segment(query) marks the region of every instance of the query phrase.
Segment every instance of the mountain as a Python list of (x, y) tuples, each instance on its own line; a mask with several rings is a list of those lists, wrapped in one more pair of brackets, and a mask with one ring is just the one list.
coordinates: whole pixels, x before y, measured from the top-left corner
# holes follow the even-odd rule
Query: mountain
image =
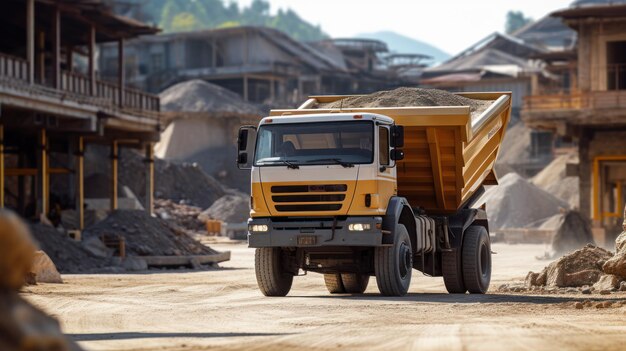
[(379, 32), (358, 34), (357, 37), (361, 38), (374, 39), (380, 40), (386, 42), (391, 52), (400, 53), (416, 53), (428, 55), (433, 57), (435, 62), (442, 62), (451, 57), (451, 55), (432, 45), (391, 31), (381, 31)]

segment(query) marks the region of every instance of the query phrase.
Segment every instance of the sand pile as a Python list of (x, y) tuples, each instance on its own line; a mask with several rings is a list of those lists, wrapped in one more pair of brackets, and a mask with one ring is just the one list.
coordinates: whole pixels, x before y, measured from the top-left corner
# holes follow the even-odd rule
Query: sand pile
[(500, 167), (499, 171), (505, 166), (509, 171), (504, 173), (500, 172), (498, 173), (499, 177), (509, 173), (513, 171), (519, 172), (516, 165), (528, 163), (530, 159), (530, 151), (531, 129), (526, 127), (523, 123), (519, 122), (509, 126), (501, 145), (498, 157), (497, 164)]
[(478, 117), (480, 113), (487, 109), (493, 101), (476, 100), (467, 98), (442, 90), (435, 89), (413, 88), (403, 87), (388, 91), (382, 91), (367, 95), (342, 99), (342, 100), (324, 104), (318, 104), (316, 108), (325, 109), (356, 108), (397, 107), (426, 106), (469, 106), (473, 118)]
[(578, 211), (567, 211), (561, 218), (555, 235), (552, 240), (552, 250), (557, 254), (561, 254), (573, 251), (587, 244), (595, 244), (589, 221)]
[(165, 199), (155, 199), (155, 214), (160, 218), (170, 223), (187, 230), (194, 231), (201, 231), (205, 230), (205, 223), (197, 218), (203, 210), (199, 207), (178, 203)]
[(152, 217), (144, 211), (117, 210), (113, 212), (104, 220), (85, 230), (82, 237), (99, 237), (103, 235), (118, 235), (125, 238), (127, 255), (144, 256), (169, 256), (192, 255), (205, 255), (217, 253), (212, 249), (203, 245), (191, 237), (182, 229), (172, 225), (161, 219)]
[(18, 293), (24, 284), (26, 275), (30, 272), (35, 254), (35, 246), (27, 227), (15, 214), (7, 211), (0, 211), (0, 273), (0, 325), (0, 350), (14, 350), (18, 351), (41, 350), (67, 351), (80, 349), (75, 343), (63, 335), (58, 322), (24, 300)]
[(33, 235), (40, 248), (49, 256), (61, 273), (76, 273), (91, 272), (110, 265), (109, 259), (96, 256), (84, 248), (77, 242), (53, 228), (42, 224), (33, 224), (30, 228)]
[(499, 179), (499, 186), (489, 188), (481, 198), (477, 201), (477, 205), (486, 204), (486, 207), (490, 225), (490, 229), (517, 228), (523, 228), (532, 223), (536, 223), (553, 216), (559, 214), (561, 209), (568, 207), (567, 203), (531, 184), (516, 173), (510, 173)]
[(238, 94), (214, 84), (209, 83), (199, 79), (195, 79), (180, 83), (172, 86), (160, 93), (162, 111), (167, 112), (172, 111), (226, 113), (259, 115), (263, 113), (262, 107), (244, 101)]
[(222, 221), (226, 223), (240, 223), (248, 221), (250, 210), (250, 197), (243, 194), (235, 194), (233, 195), (227, 195), (219, 199), (208, 209), (200, 214), (199, 218), (205, 221), (208, 219), (214, 219)]
[(567, 202), (571, 208), (575, 208), (579, 206), (579, 194), (578, 177), (566, 177), (566, 165), (569, 163), (577, 163), (578, 159), (577, 155), (573, 154), (571, 155), (562, 155), (556, 158), (540, 172), (531, 179), (531, 183), (539, 187), (557, 197)]

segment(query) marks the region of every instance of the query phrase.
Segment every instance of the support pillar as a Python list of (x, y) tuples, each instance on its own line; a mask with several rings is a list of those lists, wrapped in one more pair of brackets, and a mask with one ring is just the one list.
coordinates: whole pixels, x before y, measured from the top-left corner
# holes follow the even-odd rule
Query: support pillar
[(88, 56), (88, 72), (90, 87), (89, 85), (90, 91), (90, 95), (96, 95), (96, 85), (95, 62), (95, 57), (96, 35), (96, 31), (94, 25), (91, 25), (89, 29), (89, 33)]
[(111, 189), (110, 202), (112, 211), (118, 209), (118, 166), (119, 150), (118, 141), (114, 140), (111, 145)]
[(120, 107), (124, 107), (124, 98), (125, 76), (125, 71), (124, 66), (125, 68), (124, 49), (124, 39), (120, 38), (118, 42), (118, 81), (119, 91), (118, 102)]
[(52, 16), (53, 16), (52, 21), (52, 74), (53, 86), (57, 89), (61, 89), (61, 81), (60, 58), (61, 35), (60, 32), (61, 28), (60, 27), (61, 17), (59, 8), (54, 8)]
[(39, 153), (39, 171), (41, 198), (41, 202), (39, 214), (42, 215), (47, 216), (49, 209), (49, 191), (48, 184), (49, 186), (48, 177), (48, 142), (46, 133), (46, 129), (41, 129), (39, 133), (39, 144), (40, 148)]
[(148, 143), (146, 146), (146, 189), (145, 204), (144, 206), (147, 212), (152, 215), (154, 211), (154, 143)]
[(274, 102), (275, 98), (275, 81), (272, 79), (269, 80), (270, 86), (270, 97), (272, 102)]
[(245, 101), (248, 101), (249, 95), (248, 81), (248, 77), (245, 75), (244, 74), (243, 81), (243, 97)]
[(75, 163), (76, 199), (76, 207), (79, 219), (79, 227), (78, 229), (82, 231), (85, 227), (84, 222), (84, 138), (81, 136), (78, 137), (77, 146)]
[(5, 194), (5, 178), (4, 155), (4, 126), (0, 123), (0, 208), (4, 208)]
[(27, 0), (26, 5), (27, 9), (26, 9), (27, 43), (26, 48), (27, 52), (28, 72), (28, 81), (31, 85), (34, 83), (35, 61), (35, 15), (34, 11), (35, 5), (35, 0)]

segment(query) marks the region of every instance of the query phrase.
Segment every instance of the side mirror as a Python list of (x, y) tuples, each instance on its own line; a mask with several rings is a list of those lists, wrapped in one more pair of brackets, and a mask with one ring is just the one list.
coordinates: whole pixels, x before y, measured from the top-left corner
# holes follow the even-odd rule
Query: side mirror
[(390, 129), (391, 135), (390, 146), (396, 148), (402, 148), (404, 145), (404, 127), (400, 125), (393, 125)]
[(392, 149), (390, 153), (390, 156), (391, 160), (398, 161), (403, 160), (404, 158), (404, 154), (403, 150), (399, 149)]
[(252, 161), (255, 150), (256, 142), (256, 138), (257, 130), (255, 126), (242, 126), (239, 130), (238, 136), (237, 147), (238, 152), (237, 157), (237, 165), (239, 169), (250, 169), (252, 166)]

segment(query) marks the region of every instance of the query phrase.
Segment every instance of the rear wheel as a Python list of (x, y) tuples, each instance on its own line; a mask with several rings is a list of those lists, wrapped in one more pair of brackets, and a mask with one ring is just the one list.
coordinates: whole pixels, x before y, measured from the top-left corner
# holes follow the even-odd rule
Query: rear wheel
[(324, 274), (324, 279), (327, 290), (332, 294), (335, 294), (346, 293), (346, 291), (343, 284), (341, 274), (335, 273), (326, 273), (328, 274)]
[(470, 293), (482, 294), (486, 293), (490, 285), (491, 273), (491, 254), (489, 234), (485, 228), (481, 226), (470, 226), (466, 231), (464, 235), (462, 251), (463, 267), (463, 277), (465, 285)]
[(366, 289), (368, 285), (370, 277), (368, 275), (357, 273), (341, 273), (341, 279), (346, 293), (357, 294), (362, 294)]
[(281, 258), (282, 252), (280, 248), (257, 248), (255, 252), (255, 270), (257, 282), (260, 290), (266, 296), (286, 296), (291, 288), (293, 280), (293, 275), (285, 270), (282, 265), (282, 260)]
[(452, 294), (465, 294), (467, 290), (465, 286), (463, 278), (462, 261), (460, 250), (442, 251), (442, 273), (445, 286), (447, 291)]
[(375, 252), (375, 269), (377, 284), (381, 294), (389, 296), (402, 296), (407, 293), (411, 280), (413, 252), (408, 232), (404, 225), (398, 224), (395, 234), (393, 246), (376, 247)]

